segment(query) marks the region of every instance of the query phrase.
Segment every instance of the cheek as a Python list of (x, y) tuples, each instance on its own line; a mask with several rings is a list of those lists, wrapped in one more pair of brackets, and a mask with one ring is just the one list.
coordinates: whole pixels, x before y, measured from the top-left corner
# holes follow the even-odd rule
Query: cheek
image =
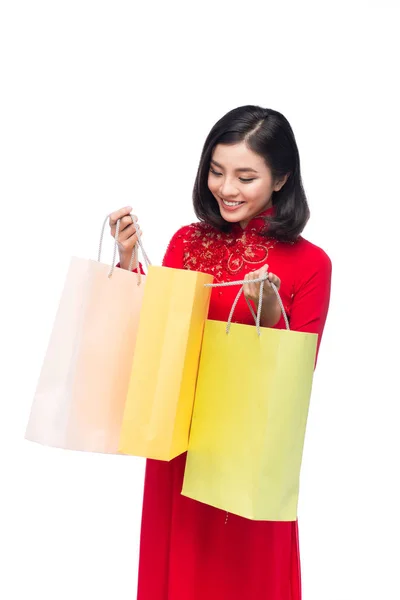
[(264, 201), (266, 196), (265, 186), (253, 184), (246, 187), (242, 192), (244, 197), (249, 201), (253, 202)]
[(217, 186), (215, 178), (208, 176), (208, 186), (209, 190), (213, 193), (216, 193), (217, 189)]

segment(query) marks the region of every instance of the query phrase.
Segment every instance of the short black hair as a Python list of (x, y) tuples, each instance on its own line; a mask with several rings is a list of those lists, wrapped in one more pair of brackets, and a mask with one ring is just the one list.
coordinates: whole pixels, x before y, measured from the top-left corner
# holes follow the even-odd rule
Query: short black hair
[(252, 105), (247, 105), (231, 110), (214, 125), (206, 139), (202, 152), (193, 191), (193, 202), (195, 213), (198, 219), (226, 232), (233, 226), (222, 218), (217, 202), (208, 187), (208, 177), (212, 152), (217, 144), (236, 144), (244, 141), (252, 151), (263, 157), (275, 180), (281, 179), (289, 173), (287, 181), (278, 192), (273, 192), (272, 203), (275, 208), (275, 216), (266, 217), (266, 226), (265, 235), (281, 241), (295, 241), (303, 230), (310, 216), (310, 212), (301, 177), (299, 152), (293, 131), (287, 119), (280, 113), (274, 110)]

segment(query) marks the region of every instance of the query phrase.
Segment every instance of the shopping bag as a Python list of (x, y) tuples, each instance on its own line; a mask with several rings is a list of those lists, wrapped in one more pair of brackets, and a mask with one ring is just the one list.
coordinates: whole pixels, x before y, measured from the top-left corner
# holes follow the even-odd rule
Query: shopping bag
[[(46, 445), (75, 450), (108, 453), (117, 453), (124, 406), (126, 398), (146, 277), (137, 272), (114, 268), (120, 223), (118, 221), (112, 266), (101, 263), (101, 243), (97, 261), (73, 257), (71, 261), (34, 398), (25, 436), (28, 440)], [(101, 242), (103, 238), (108, 216), (102, 229)], [(137, 254), (136, 246), (131, 263)]]
[(123, 419), (119, 452), (168, 461), (187, 450), (188, 440), (203, 331), (209, 308), (210, 289), (204, 285), (213, 281), (213, 276), (193, 271), (151, 266), (149, 270), (144, 295), (131, 376)]
[(208, 320), (205, 327), (182, 495), (246, 518), (254, 520), (289, 521), (296, 520), (299, 488), (299, 478), (316, 351), (317, 335), (291, 331), (277, 288), (272, 284), (279, 299), (287, 330), (260, 327), (262, 287), (266, 278), (261, 278), (260, 304), (255, 326), (231, 323), (234, 308), (243, 289), (239, 292), (227, 323)]

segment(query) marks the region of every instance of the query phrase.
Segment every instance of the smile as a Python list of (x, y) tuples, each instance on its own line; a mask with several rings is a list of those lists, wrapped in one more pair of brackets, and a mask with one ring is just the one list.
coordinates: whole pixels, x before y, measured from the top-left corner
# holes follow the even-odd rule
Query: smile
[(243, 204), (243, 202), (232, 202), (222, 199), (222, 203), (226, 206), (230, 208), (238, 207), (239, 206)]

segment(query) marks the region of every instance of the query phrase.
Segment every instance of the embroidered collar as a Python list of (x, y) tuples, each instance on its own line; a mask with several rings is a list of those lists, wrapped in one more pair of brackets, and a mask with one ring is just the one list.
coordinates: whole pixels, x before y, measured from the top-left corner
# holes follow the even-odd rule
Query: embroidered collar
[(243, 234), (244, 232), (252, 230), (260, 232), (265, 228), (266, 224), (264, 217), (269, 216), (273, 216), (275, 213), (275, 206), (272, 206), (251, 219), (247, 225), (244, 229), (241, 227), (240, 223), (236, 223), (233, 225), (233, 229), (235, 232)]

